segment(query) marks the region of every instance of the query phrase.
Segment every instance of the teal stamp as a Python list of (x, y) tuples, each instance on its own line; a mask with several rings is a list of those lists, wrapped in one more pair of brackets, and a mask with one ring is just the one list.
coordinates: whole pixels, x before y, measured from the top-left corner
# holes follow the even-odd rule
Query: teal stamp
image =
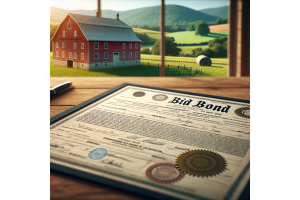
[(96, 148), (89, 152), (88, 157), (91, 159), (95, 160), (99, 160), (105, 157), (108, 153), (108, 151), (104, 148)]

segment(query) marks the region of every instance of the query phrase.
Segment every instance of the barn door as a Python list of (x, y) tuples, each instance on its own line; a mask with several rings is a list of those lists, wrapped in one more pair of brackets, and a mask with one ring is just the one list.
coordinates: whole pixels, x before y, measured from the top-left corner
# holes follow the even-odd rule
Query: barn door
[(113, 66), (119, 66), (120, 58), (119, 57), (119, 53), (113, 53)]

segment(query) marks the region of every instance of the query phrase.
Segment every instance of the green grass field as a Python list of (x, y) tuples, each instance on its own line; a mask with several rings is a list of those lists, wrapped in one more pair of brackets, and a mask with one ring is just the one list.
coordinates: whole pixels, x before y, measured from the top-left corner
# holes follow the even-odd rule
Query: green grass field
[[(213, 64), (211, 65), (213, 66), (198, 66), (196, 63), (196, 58), (188, 57), (183, 57), (165, 56), (165, 63), (166, 69), (168, 65), (179, 66), (191, 67), (196, 68), (200, 68), (204, 71), (203, 72), (202, 74), (198, 74), (197, 76), (201, 76), (220, 77), (225, 77), (227, 76), (228, 64), (228, 59), (226, 58), (211, 58), (212, 62), (215, 63), (227, 63), (227, 65)], [(148, 62), (155, 65), (160, 64), (160, 61), (143, 60), (143, 58), (146, 59), (152, 59), (159, 60), (161, 56), (157, 55), (151, 55), (141, 54), (141, 62), (143, 63)], [(194, 62), (192, 63), (185, 63), (180, 61), (185, 61)], [(173, 60), (171, 61), (168, 60)]]
[(178, 32), (166, 34), (166, 36), (170, 37), (174, 37), (176, 43), (195, 43), (206, 42), (215, 38), (219, 38), (223, 36), (227, 36), (228, 34), (228, 32), (226, 32), (210, 33), (206, 36), (203, 36), (195, 35), (195, 31), (181, 31), (183, 32)]
[(208, 45), (200, 45), (196, 46), (178, 46), (176, 47), (181, 48), (182, 52), (186, 54), (187, 53), (191, 53), (191, 50), (196, 48), (200, 48), (204, 49), (208, 48)]

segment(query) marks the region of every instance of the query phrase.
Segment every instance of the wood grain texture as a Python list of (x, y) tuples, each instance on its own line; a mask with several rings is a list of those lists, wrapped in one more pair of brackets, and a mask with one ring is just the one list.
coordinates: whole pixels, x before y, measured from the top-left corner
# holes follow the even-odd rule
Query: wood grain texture
[(238, 77), (240, 78), (232, 77), (171, 77), (88, 77), (90, 78), (82, 77), (51, 77), (50, 82), (50, 87), (53, 87), (67, 81), (71, 81), (73, 83), (72, 88), (91, 89), (109, 89), (117, 86), (123, 83), (128, 83), (144, 85), (156, 87), (171, 88), (250, 88), (250, 77)]
[[(250, 78), (248, 77), (237, 78), (233, 77), (227, 78), (202, 78), (188, 77), (184, 78), (170, 77), (117, 77), (111, 78), (107, 77), (95, 78), (81, 78), (64, 77), (60, 78), (50, 78), (50, 87), (53, 87), (64, 82), (69, 81), (73, 81), (73, 87), (64, 92), (56, 95), (50, 98), (50, 118), (74, 106), (108, 90), (125, 82), (130, 83), (152, 86), (205, 94), (227, 97), (250, 100)], [(97, 199), (104, 200), (139, 200), (147, 200), (147, 198), (129, 192), (123, 191), (99, 184), (94, 183), (77, 178), (69, 176), (56, 172), (51, 171), (50, 176), (50, 198), (55, 200), (66, 199), (83, 199), (92, 200)]]
[(134, 194), (98, 184), (62, 174), (57, 172), (51, 171), (50, 176), (50, 199), (57, 200), (73, 199), (76, 200), (134, 200), (149, 200), (148, 198), (144, 197)]

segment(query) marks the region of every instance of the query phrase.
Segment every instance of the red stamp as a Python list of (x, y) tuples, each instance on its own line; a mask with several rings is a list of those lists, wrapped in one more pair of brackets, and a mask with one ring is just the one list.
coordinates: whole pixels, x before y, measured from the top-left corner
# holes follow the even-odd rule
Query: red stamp
[(175, 164), (169, 163), (158, 163), (151, 166), (146, 170), (146, 174), (147, 178), (153, 182), (161, 184), (171, 184), (177, 182), (182, 179), (185, 175), (185, 174), (181, 172), (177, 169)]

